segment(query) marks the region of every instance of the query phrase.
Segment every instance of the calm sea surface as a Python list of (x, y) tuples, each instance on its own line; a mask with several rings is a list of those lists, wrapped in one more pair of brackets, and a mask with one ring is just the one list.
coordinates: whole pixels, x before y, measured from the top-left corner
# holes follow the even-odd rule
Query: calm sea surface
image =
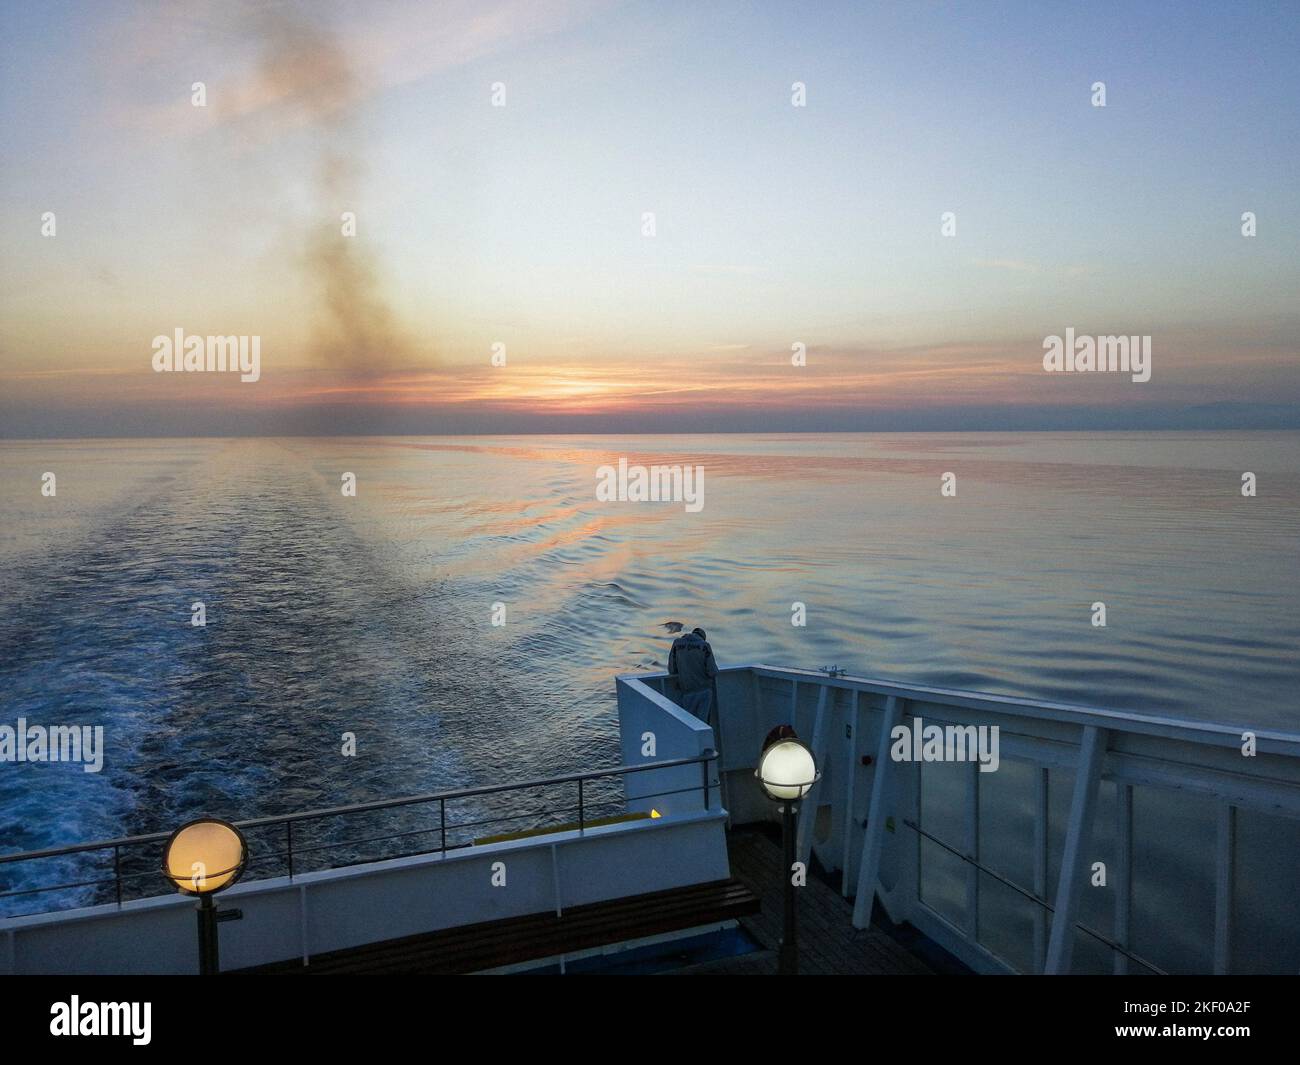
[[(107, 760), (100, 775), (67, 765), (0, 764), (0, 852), (170, 828), (199, 812), (244, 817), (618, 764), (614, 673), (663, 665), (671, 620), (706, 627), (721, 663), (827, 666), (901, 680), (1300, 731), (1300, 434), (1291, 433), (1018, 434), (19, 441), (0, 442), (0, 723), (104, 724)], [(689, 514), (681, 503), (597, 503), (596, 469), (624, 457), (632, 464), (687, 463), (705, 467), (703, 511)], [(1257, 474), (1258, 496), (1242, 497), (1242, 472)], [(357, 757), (340, 756), (343, 732), (356, 734)], [(207, 627), (191, 626), (191, 603), (205, 603)], [(57, 474), (57, 496), (40, 495), (43, 472)], [(940, 496), (943, 473), (956, 473), (957, 496)], [(340, 494), (343, 473), (357, 475), (356, 498)], [(1107, 627), (1091, 624), (1093, 602), (1105, 602)], [(794, 603), (805, 604), (806, 626), (791, 625)], [(495, 603), (505, 604), (506, 625), (492, 626)]]

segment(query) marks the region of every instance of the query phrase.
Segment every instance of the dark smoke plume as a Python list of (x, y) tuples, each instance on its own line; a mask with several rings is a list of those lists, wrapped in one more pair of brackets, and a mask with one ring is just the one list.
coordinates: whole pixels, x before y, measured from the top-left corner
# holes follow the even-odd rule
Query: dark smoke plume
[[(310, 184), (310, 217), (298, 258), (318, 299), (318, 310), (312, 323), (313, 355), (319, 365), (360, 374), (412, 363), (413, 350), (382, 292), (383, 281), (373, 248), (365, 238), (365, 217), (360, 195), (365, 174), (364, 150), (356, 113), (366, 88), (347, 52), (347, 43), (307, 9), (279, 4), (254, 16), (261, 54), (253, 82), (240, 107), (264, 135), (303, 135), (317, 153)], [(357, 212), (358, 236), (343, 236), (340, 215), (345, 211)]]

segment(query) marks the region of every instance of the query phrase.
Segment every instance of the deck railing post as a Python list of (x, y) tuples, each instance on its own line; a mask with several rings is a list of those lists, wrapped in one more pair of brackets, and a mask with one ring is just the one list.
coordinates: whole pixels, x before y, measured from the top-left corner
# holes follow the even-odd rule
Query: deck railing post
[(445, 798), (440, 799), (440, 820), (441, 838), (440, 851), (441, 855), (445, 857), (447, 847), (446, 834), (446, 815)]
[(584, 831), (585, 823), (584, 792), (584, 780), (580, 777), (577, 782), (578, 786), (578, 821), (580, 834)]
[(122, 887), (120, 861), (120, 845), (114, 845), (114, 871), (116, 902), (119, 909), (122, 907)]
[[(1132, 842), (1132, 829), (1133, 785), (1122, 784), (1117, 787), (1117, 810), (1116, 843), (1117, 867), (1114, 878), (1116, 895), (1114, 925), (1116, 942), (1123, 948), (1131, 948), (1130, 939), (1133, 853)], [(1129, 957), (1121, 951), (1115, 951), (1113, 969), (1114, 975), (1127, 975), (1129, 971)]]
[(890, 756), (891, 732), (900, 724), (904, 701), (891, 695), (886, 701), (882, 716), (881, 731), (873, 773), (870, 804), (867, 814), (853, 915), (853, 926), (864, 929), (870, 925), (872, 907), (879, 870), (887, 816), (885, 808), (895, 764)]
[(702, 758), (701, 762), (703, 795), (703, 805), (706, 812), (710, 807), (710, 800), (709, 763), (708, 751)]
[(1033, 884), (1035, 896), (1043, 905), (1034, 905), (1033, 918), (1034, 940), (1033, 971), (1041, 974), (1045, 969), (1048, 933), (1048, 912), (1047, 908), (1050, 804), (1050, 770), (1044, 766), (1035, 768), (1035, 808), (1034, 829)]
[[(833, 714), (834, 694), (835, 688), (823, 682), (819, 687), (810, 745), (816, 764), (829, 769), (827, 756), (829, 721)], [(819, 801), (811, 801), (806, 798), (798, 810), (796, 837), (796, 860), (807, 866), (810, 860), (813, 841), (813, 832)]]
[(292, 821), (285, 821), (286, 833), (287, 859), (289, 879), (292, 881), (294, 874), (293, 851), (293, 844)]
[(979, 941), (979, 816), (979, 779), (981, 772), (979, 763), (971, 760), (967, 765), (965, 785), (966, 789), (966, 801), (965, 850), (969, 860), (966, 864), (965, 904), (966, 914), (966, 929), (973, 942)]
[(1220, 802), (1218, 808), (1216, 858), (1215, 934), (1213, 952), (1213, 971), (1217, 976), (1230, 972), (1232, 951), (1232, 912), (1234, 893), (1236, 834), (1236, 808), (1229, 802)]
[(862, 691), (853, 689), (845, 732), (845, 780), (844, 805), (842, 817), (843, 828), (841, 843), (841, 894), (845, 899), (852, 895), (852, 887), (849, 869), (851, 860), (854, 819), (854, 793), (857, 770), (856, 746), (858, 742), (859, 712)]
[(1082, 735), (1070, 813), (1059, 875), (1057, 893), (1045, 967), (1047, 974), (1063, 974), (1070, 972), (1075, 936), (1075, 917), (1086, 880), (1084, 850), (1091, 838), (1093, 817), (1108, 732), (1095, 726), (1084, 726)]

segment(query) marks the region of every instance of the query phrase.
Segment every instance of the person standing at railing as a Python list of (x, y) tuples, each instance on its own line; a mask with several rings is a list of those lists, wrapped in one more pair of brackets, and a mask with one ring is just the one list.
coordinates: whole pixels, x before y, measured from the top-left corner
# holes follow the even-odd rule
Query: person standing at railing
[(713, 704), (714, 681), (719, 671), (704, 630), (698, 627), (675, 640), (670, 651), (668, 663), (668, 675), (675, 681), (680, 694), (679, 705), (708, 724)]

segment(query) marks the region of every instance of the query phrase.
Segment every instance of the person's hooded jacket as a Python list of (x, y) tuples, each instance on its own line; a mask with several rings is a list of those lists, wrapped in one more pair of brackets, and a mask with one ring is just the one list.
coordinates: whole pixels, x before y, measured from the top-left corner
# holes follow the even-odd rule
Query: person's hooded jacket
[(718, 670), (711, 647), (707, 641), (694, 631), (678, 637), (673, 643), (668, 660), (668, 672), (676, 680), (681, 691), (687, 693), (710, 688), (713, 678), (717, 676)]

